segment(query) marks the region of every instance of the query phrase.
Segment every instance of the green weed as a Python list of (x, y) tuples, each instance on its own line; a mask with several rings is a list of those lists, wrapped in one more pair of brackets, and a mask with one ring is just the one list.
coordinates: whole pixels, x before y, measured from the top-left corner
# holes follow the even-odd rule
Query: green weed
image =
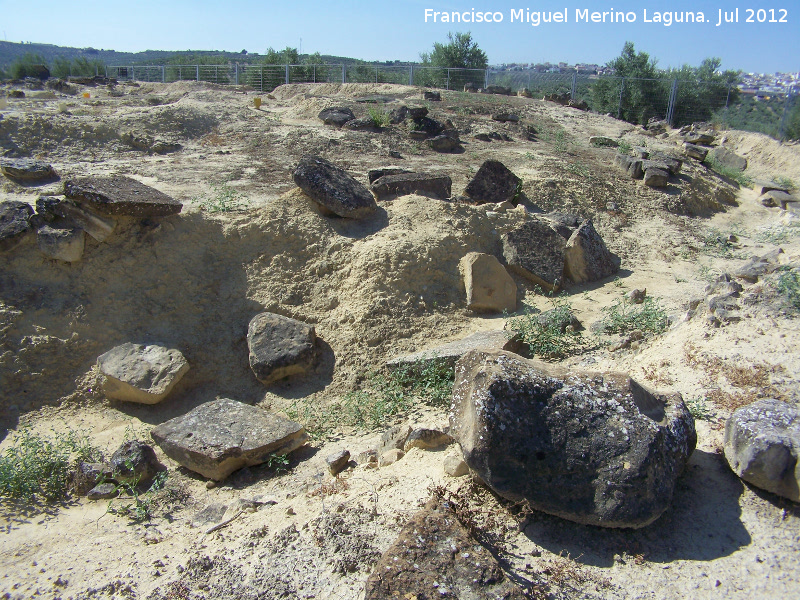
[(550, 301), (552, 308), (545, 313), (538, 312), (527, 306), (523, 315), (507, 320), (506, 329), (512, 337), (519, 336), (520, 340), (526, 345), (531, 356), (538, 356), (546, 360), (559, 360), (582, 352), (587, 348), (587, 344), (580, 331), (576, 331), (571, 324), (572, 318), (572, 308), (568, 300), (563, 296), (556, 296), (550, 295)]
[(656, 335), (665, 331), (669, 325), (666, 311), (660, 304), (658, 299), (647, 296), (642, 304), (633, 304), (624, 296), (617, 300), (610, 306), (602, 309), (604, 316), (600, 322), (602, 329), (605, 333), (626, 333), (638, 330), (644, 334)]
[(735, 235), (724, 233), (714, 228), (710, 228), (703, 239), (703, 253), (724, 258), (734, 258), (736, 247), (734, 243)]
[(373, 107), (368, 109), (368, 116), (372, 121), (375, 127), (380, 129), (389, 125), (390, 119), (389, 115), (385, 112)]
[(95, 462), (102, 460), (102, 452), (91, 444), (87, 436), (72, 430), (62, 433), (53, 431), (53, 438), (47, 438), (33, 433), (28, 429), (21, 429), (0, 459), (0, 497), (18, 500), (28, 503), (41, 500), (51, 502), (65, 499), (68, 494), (69, 479), (72, 467), (80, 461)]
[[(164, 488), (169, 472), (165, 470), (156, 474), (147, 490), (143, 492), (138, 491), (140, 482), (138, 478), (131, 482), (117, 485), (117, 490), (124, 495), (110, 500), (108, 505), (107, 512), (120, 516), (126, 516), (135, 522), (141, 522), (149, 520), (153, 515), (153, 510), (156, 499), (156, 492)], [(133, 465), (129, 463), (128, 468), (133, 471)]]
[(716, 421), (716, 412), (707, 403), (705, 398), (698, 397), (686, 399), (686, 405), (690, 413), (695, 420), (699, 420), (711, 422)]
[(225, 183), (219, 184), (212, 183), (211, 187), (214, 193), (212, 197), (198, 197), (193, 200), (199, 203), (201, 209), (211, 213), (236, 211), (245, 209), (249, 203), (249, 199), (240, 192), (231, 187)]
[(287, 454), (270, 454), (266, 462), (267, 468), (274, 470), (277, 475), (287, 472), (289, 468), (289, 459)]
[(591, 172), (586, 164), (578, 162), (574, 163), (570, 163), (565, 166), (565, 170), (571, 173), (587, 179), (591, 181), (595, 179)]
[(630, 155), (634, 147), (628, 142), (624, 140), (618, 140), (618, 150), (623, 154)]
[(796, 309), (800, 310), (800, 273), (796, 270), (789, 268), (782, 268), (777, 281), (777, 289), (780, 294), (785, 297), (791, 306)]
[(778, 185), (786, 188), (791, 191), (797, 188), (797, 186), (794, 181), (790, 178), (783, 176), (776, 176), (772, 178), (772, 181)]

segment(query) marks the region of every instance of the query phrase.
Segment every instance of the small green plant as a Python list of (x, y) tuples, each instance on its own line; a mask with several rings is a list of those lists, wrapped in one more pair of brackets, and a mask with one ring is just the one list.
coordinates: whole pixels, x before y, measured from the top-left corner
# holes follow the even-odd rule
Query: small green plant
[(91, 444), (87, 436), (72, 430), (62, 433), (53, 431), (53, 437), (49, 438), (38, 435), (25, 428), (18, 432), (11, 445), (0, 459), (0, 497), (20, 500), (29, 503), (41, 500), (51, 502), (65, 499), (68, 494), (69, 480), (72, 467), (80, 461), (94, 462), (102, 460), (102, 452)]
[(214, 193), (212, 197), (199, 197), (194, 199), (199, 202), (201, 209), (211, 213), (236, 211), (245, 209), (249, 203), (249, 199), (226, 183), (218, 184), (212, 183), (211, 187)]
[(706, 399), (701, 397), (696, 397), (687, 399), (686, 404), (689, 411), (693, 418), (697, 420), (712, 422), (716, 421), (716, 412), (707, 403)]
[(791, 191), (797, 188), (797, 186), (794, 181), (790, 178), (783, 176), (776, 176), (772, 178), (772, 181), (778, 185), (786, 188)]
[(554, 149), (557, 153), (564, 154), (568, 153), (569, 145), (569, 141), (566, 133), (564, 129), (560, 129), (555, 133), (554, 140)]
[(668, 328), (668, 318), (665, 310), (657, 299), (647, 296), (641, 304), (635, 304), (628, 300), (626, 296), (621, 297), (610, 306), (602, 309), (604, 316), (600, 322), (603, 331), (607, 333), (627, 333), (638, 329), (645, 335), (658, 335)]
[(630, 155), (634, 147), (628, 142), (624, 140), (618, 140), (618, 150), (623, 154)]
[(287, 472), (289, 468), (289, 459), (287, 454), (273, 454), (275, 453), (269, 455), (266, 462), (267, 468), (275, 471), (276, 474), (281, 474)]
[(796, 270), (789, 268), (782, 268), (777, 281), (777, 289), (780, 294), (785, 297), (793, 308), (800, 310), (800, 273)]
[(586, 164), (579, 162), (574, 163), (570, 163), (565, 166), (565, 170), (569, 172), (579, 176), (587, 179), (591, 181), (594, 177)]
[(512, 203), (515, 204), (519, 201), (522, 193), (523, 187), (524, 182), (522, 178), (520, 178), (516, 186), (514, 194), (511, 200)]
[(373, 107), (368, 109), (368, 115), (371, 120), (376, 128), (382, 128), (389, 125), (390, 119), (389, 115), (383, 111)]
[[(156, 492), (164, 488), (169, 472), (165, 470), (156, 474), (147, 490), (143, 492), (139, 491), (140, 478), (135, 478), (132, 482), (118, 484), (117, 489), (122, 495), (109, 501), (107, 512), (120, 516), (126, 516), (135, 522), (141, 522), (149, 520), (153, 514)], [(134, 466), (128, 461), (127, 466), (132, 471)], [(122, 503), (118, 506), (114, 503)]]
[(550, 301), (552, 308), (543, 314), (527, 306), (523, 315), (510, 319), (506, 323), (506, 329), (513, 338), (517, 336), (526, 345), (531, 356), (538, 356), (546, 360), (559, 360), (579, 353), (585, 350), (587, 345), (580, 331), (576, 331), (572, 325), (573, 317), (572, 308), (565, 296), (555, 296), (551, 294)]
[(703, 253), (724, 258), (734, 258), (736, 248), (734, 240), (736, 236), (722, 232), (714, 228), (710, 228), (707, 232), (703, 239)]
[(753, 184), (753, 179), (742, 171), (734, 168), (723, 165), (713, 157), (710, 156), (706, 159), (705, 163), (709, 168), (721, 176), (734, 181), (743, 187), (749, 187)]

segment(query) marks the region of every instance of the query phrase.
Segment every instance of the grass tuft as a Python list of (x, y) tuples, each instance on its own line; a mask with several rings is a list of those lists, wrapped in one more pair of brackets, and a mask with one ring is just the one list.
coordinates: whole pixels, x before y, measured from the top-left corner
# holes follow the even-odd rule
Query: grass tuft
[(229, 212), (246, 209), (249, 202), (248, 198), (241, 193), (225, 183), (219, 184), (212, 183), (211, 187), (214, 193), (212, 197), (205, 197), (201, 196), (194, 199), (199, 202), (201, 210), (212, 213), (225, 212)]
[(368, 109), (368, 116), (372, 121), (376, 128), (382, 128), (387, 126), (390, 122), (390, 118), (387, 113), (376, 108), (373, 107)]
[(546, 314), (546, 318), (542, 318), (544, 313), (537, 312), (527, 307), (523, 315), (509, 319), (506, 323), (506, 329), (512, 337), (518, 336), (527, 347), (530, 356), (538, 356), (546, 360), (559, 360), (583, 352), (588, 346), (580, 331), (576, 331), (570, 323), (572, 319), (572, 308), (565, 296), (556, 296), (550, 295), (550, 302), (552, 307)]
[(710, 156), (705, 160), (705, 164), (712, 170), (721, 176), (736, 182), (743, 187), (749, 187), (753, 184), (753, 179), (740, 170), (722, 165), (718, 160), (711, 156)]
[(604, 316), (599, 323), (605, 333), (628, 333), (638, 329), (645, 335), (656, 335), (665, 331), (668, 326), (668, 319), (666, 311), (660, 304), (660, 300), (650, 297), (645, 297), (644, 302), (640, 304), (633, 304), (625, 296), (617, 300), (610, 306), (603, 309)]

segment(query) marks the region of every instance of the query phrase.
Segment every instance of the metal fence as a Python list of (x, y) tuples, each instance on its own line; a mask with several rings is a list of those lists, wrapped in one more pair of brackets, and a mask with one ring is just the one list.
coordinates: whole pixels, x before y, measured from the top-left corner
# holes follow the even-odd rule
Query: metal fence
[(512, 93), (526, 87), (535, 98), (554, 94), (585, 102), (591, 110), (634, 123), (645, 124), (651, 119), (665, 120), (674, 126), (700, 121), (710, 121), (734, 128), (761, 132), (780, 139), (800, 136), (800, 102), (796, 102), (797, 94), (777, 93), (767, 97), (741, 94), (736, 86), (711, 82), (664, 79), (639, 79), (569, 73), (545, 73), (491, 69), (464, 69), (415, 66), (355, 65), (267, 65), (234, 63), (214, 65), (107, 66), (106, 76), (118, 79), (150, 82), (201, 81), (224, 85), (246, 85), (262, 92), (270, 92), (279, 85), (293, 83), (381, 83), (402, 84), (451, 90), (464, 90), (466, 86), (481, 88), (496, 85), (511, 88)]

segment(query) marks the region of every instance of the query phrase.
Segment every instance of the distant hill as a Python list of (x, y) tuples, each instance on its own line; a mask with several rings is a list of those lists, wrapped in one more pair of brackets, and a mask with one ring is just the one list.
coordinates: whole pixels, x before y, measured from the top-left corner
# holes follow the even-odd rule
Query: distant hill
[[(50, 44), (34, 43), (19, 43), (0, 41), (0, 68), (5, 68), (26, 54), (40, 55), (51, 66), (56, 58), (71, 60), (81, 58), (93, 61), (98, 60), (108, 65), (156, 65), (169, 63), (175, 64), (175, 57), (185, 56), (187, 60), (186, 64), (191, 64), (200, 57), (217, 61), (246, 63), (261, 62), (265, 56), (257, 53), (230, 52), (214, 50), (197, 50), (175, 51), (150, 50), (134, 53), (122, 52), (106, 49), (65, 47)], [(358, 64), (366, 61), (353, 58), (328, 55), (321, 55), (322, 62), (330, 64)], [(381, 64), (391, 64), (404, 65), (409, 63), (397, 61), (386, 61)], [(309, 55), (300, 55), (302, 59)]]

